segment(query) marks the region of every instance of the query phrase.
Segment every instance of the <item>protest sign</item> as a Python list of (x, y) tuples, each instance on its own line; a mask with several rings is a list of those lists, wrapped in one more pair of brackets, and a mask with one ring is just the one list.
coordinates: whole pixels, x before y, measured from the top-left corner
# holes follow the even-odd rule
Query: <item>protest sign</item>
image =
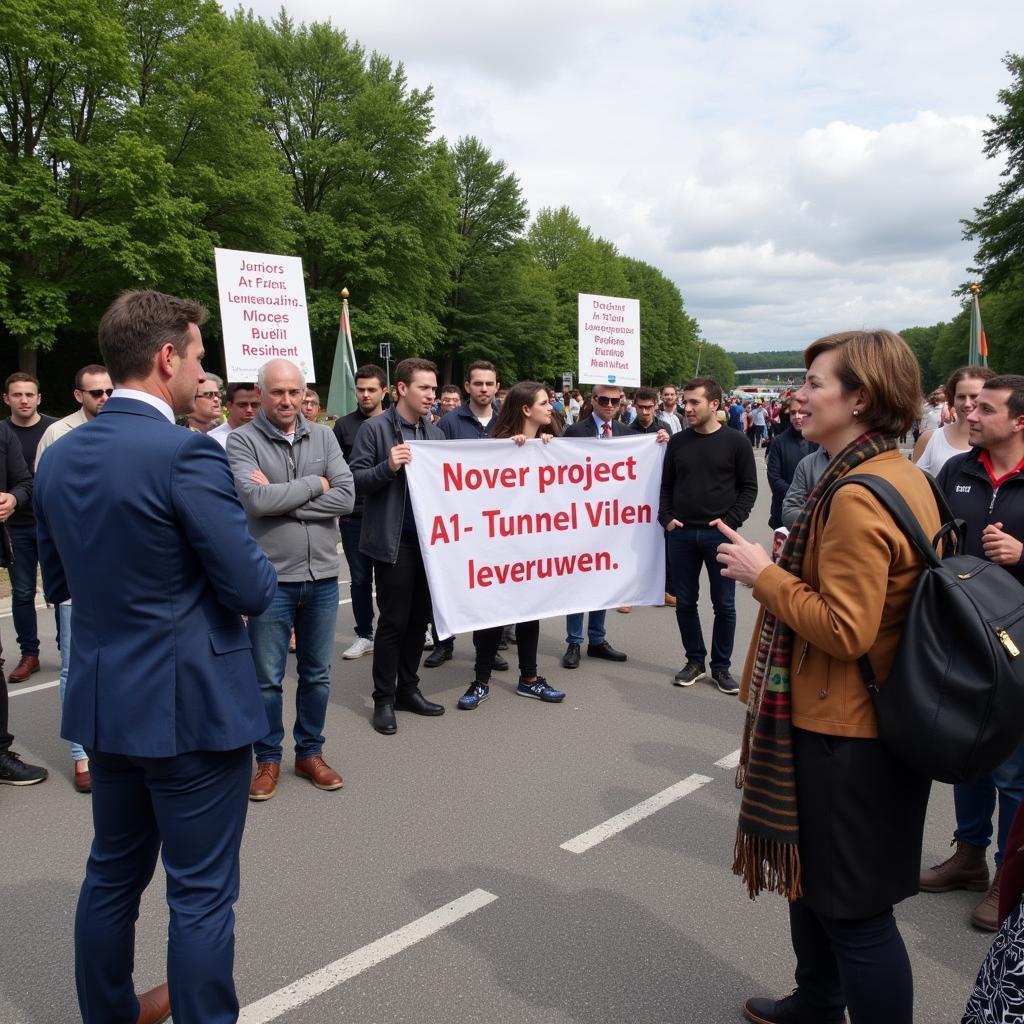
[(295, 363), (303, 372), (309, 384), (315, 380), (301, 258), (215, 248), (215, 258), (227, 380), (231, 382), (255, 381), (259, 367), (273, 358), (285, 358)]
[(579, 383), (606, 384), (633, 387), (640, 386), (640, 300), (579, 293), (578, 298), (579, 332), (579, 368), (578, 379)]
[(664, 537), (657, 515), (664, 447), (648, 435), (601, 440), (577, 439), (532, 440), (518, 448), (512, 440), (412, 441), (413, 460), (405, 467), (439, 635), (583, 611), (628, 605), (658, 604), (664, 600)]

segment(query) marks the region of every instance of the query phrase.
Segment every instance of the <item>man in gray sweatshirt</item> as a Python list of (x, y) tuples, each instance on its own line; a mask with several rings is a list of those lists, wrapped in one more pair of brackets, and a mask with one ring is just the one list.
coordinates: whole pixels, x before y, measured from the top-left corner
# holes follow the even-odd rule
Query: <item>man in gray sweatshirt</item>
[(260, 411), (251, 422), (233, 431), (227, 438), (227, 452), (237, 492), (246, 513), (249, 528), (278, 573), (278, 590), (267, 611), (249, 619), (249, 636), (269, 724), (269, 733), (253, 746), (258, 767), (250, 788), (250, 800), (269, 800), (276, 792), (283, 749), (282, 688), (291, 631), (295, 631), (298, 680), (294, 733), (296, 774), (324, 790), (336, 790), (344, 784), (341, 777), (322, 757), (338, 599), (339, 557), (337, 551), (338, 519), (353, 510), (354, 482), (332, 431), (299, 415), (306, 385), (301, 371), (288, 360), (274, 359), (259, 370)]

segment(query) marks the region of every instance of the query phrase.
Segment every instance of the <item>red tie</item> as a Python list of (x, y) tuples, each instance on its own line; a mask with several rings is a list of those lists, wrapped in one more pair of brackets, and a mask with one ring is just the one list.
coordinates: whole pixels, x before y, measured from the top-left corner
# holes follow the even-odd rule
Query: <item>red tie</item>
[(609, 422), (604, 422), (602, 429), (602, 438), (608, 438), (612, 436), (612, 429)]

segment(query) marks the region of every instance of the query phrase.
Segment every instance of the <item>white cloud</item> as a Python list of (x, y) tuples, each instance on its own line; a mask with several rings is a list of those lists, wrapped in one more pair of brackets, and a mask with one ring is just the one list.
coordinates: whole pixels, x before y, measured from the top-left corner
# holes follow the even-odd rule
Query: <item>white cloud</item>
[[(569, 205), (593, 230), (674, 278), (708, 338), (739, 349), (754, 344), (795, 348), (827, 329), (863, 324), (898, 327), (950, 318), (959, 308), (950, 293), (965, 278), (973, 248), (962, 240), (959, 219), (969, 215), (996, 183), (999, 168), (981, 154), (981, 134), (1008, 78), (1000, 61), (1008, 40), (1023, 38), (1024, 6), (1017, 0), (993, 0), (981, 15), (948, 0), (840, 0), (825, 7), (807, 0), (776, 0), (771, 5), (657, 0), (492, 0), (490, 4), (460, 0), (418, 4), (379, 0), (375, 4), (347, 5), (334, 21), (360, 42), (405, 63), (412, 85), (434, 85), (437, 129), (448, 138), (474, 133), (520, 177), (530, 207)], [(333, 16), (334, 8), (321, 0), (284, 0), (293, 17), (306, 20)], [(256, 13), (272, 17), (280, 0), (258, 0)]]

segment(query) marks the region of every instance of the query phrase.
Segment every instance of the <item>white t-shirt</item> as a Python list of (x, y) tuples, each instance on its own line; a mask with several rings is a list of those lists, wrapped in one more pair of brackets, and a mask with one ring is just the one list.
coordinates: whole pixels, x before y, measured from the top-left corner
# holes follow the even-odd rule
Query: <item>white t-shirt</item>
[(208, 436), (215, 439), (222, 447), (226, 449), (226, 441), (233, 428), (230, 427), (227, 421), (214, 428), (208, 432)]

